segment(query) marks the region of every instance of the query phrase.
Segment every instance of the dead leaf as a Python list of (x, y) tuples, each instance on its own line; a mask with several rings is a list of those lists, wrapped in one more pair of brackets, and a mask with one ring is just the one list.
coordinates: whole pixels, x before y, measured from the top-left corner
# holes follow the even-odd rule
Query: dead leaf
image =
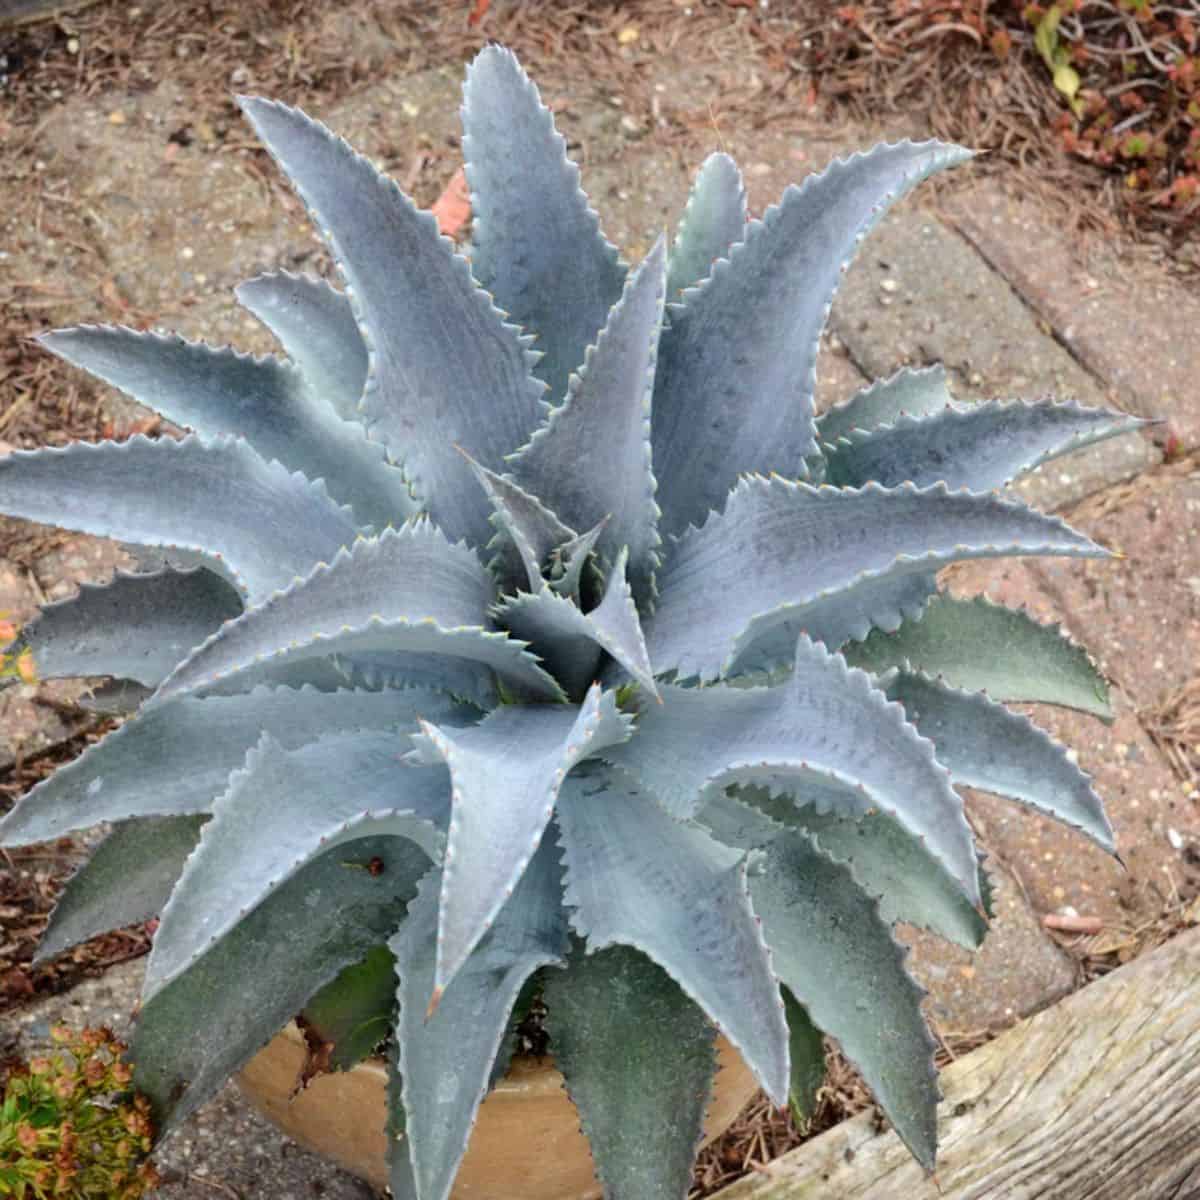
[(289, 1097), (293, 1099), (317, 1077), (331, 1071), (331, 1058), (334, 1047), (334, 1042), (324, 1040), (311, 1024), (299, 1017), (297, 1023), (304, 1037), (306, 1047), (305, 1060)]
[(438, 222), (439, 230), (446, 237), (458, 237), (471, 218), (471, 209), (470, 196), (464, 170), (460, 167), (455, 173), (431, 209)]

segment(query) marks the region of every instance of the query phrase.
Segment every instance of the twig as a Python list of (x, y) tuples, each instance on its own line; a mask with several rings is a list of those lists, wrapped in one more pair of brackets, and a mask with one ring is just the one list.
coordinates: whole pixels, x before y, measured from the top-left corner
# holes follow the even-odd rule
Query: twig
[(207, 1177), (193, 1172), (187, 1172), (184, 1176), (186, 1181), (196, 1183), (224, 1193), (236, 1200), (246, 1200), (241, 1192), (225, 1182)]

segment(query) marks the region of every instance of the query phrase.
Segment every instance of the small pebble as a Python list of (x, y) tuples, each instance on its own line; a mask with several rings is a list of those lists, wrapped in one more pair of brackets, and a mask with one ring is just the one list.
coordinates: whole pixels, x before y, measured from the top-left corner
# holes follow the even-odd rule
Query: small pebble
[(880, 281), (880, 287), (884, 292), (893, 293), (897, 291), (899, 286), (895, 280), (889, 278)]
[(125, 124), (127, 119), (124, 113), (119, 110), (115, 110), (108, 115), (108, 122), (115, 126), (119, 126)]
[(1171, 846), (1177, 851), (1181, 851), (1184, 846), (1184, 839), (1174, 828), (1168, 827), (1166, 831), (1167, 838)]

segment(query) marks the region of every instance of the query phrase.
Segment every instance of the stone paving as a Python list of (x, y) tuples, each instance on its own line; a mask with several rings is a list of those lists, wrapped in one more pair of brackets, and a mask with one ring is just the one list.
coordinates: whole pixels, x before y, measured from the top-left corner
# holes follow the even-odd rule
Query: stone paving
[[(1175, 775), (1145, 733), (1144, 718), (1170, 691), (1195, 676), (1200, 658), (1200, 472), (1186, 454), (1200, 449), (1200, 299), (1169, 278), (1096, 245), (1083, 260), (1066, 247), (1048, 217), (991, 182), (953, 190), (937, 207), (907, 200), (868, 240), (844, 281), (817, 370), (823, 405), (899, 365), (945, 361), (958, 396), (1068, 396), (1169, 419), (1177, 462), (1162, 466), (1161, 428), (1065, 458), (1040, 470), (1025, 493), (1127, 557), (1103, 562), (1005, 562), (954, 569), (950, 586), (1025, 607), (1040, 620), (1057, 620), (1090, 647), (1115, 684), (1113, 724), (1045, 708), (1031, 712), (1075, 749), (1109, 806), (1126, 868), (1051, 822), (985, 797), (970, 798), (971, 815), (994, 870), (999, 904), (988, 946), (974, 957), (913, 934), (915, 968), (930, 992), (930, 1013), (945, 1030), (994, 1029), (1051, 1003), (1078, 983), (1077, 963), (1043, 928), (1042, 917), (1061, 912), (1100, 917), (1107, 935), (1123, 936), (1173, 902), (1200, 890), (1200, 799)], [(154, 93), (68, 101), (46, 129), (48, 170), (72, 161), (74, 206), (64, 207), (62, 246), (10, 229), (7, 268), (44, 281), (70, 298), (48, 313), (50, 321), (153, 320), (196, 336), (265, 350), (264, 336), (232, 303), (231, 286), (265, 268), (319, 268), (323, 262), (297, 204), (270, 185), (247, 156), (171, 146), (166, 137), (186, 116), (187, 99), (165, 82)], [(164, 1161), (182, 1176), (160, 1193), (171, 1200), (231, 1194), (269, 1199), (367, 1196), (366, 1187), (306, 1157), (250, 1114), (229, 1088), (164, 1149)], [(687, 183), (680, 161), (651, 138), (633, 139), (619, 109), (593, 106), (564, 114), (564, 127), (587, 161), (585, 181), (610, 235), (633, 258), (676, 221)], [(457, 130), (457, 72), (381, 79), (334, 111), (313, 111), (399, 174), (421, 146)], [(758, 206), (832, 154), (874, 140), (874, 131), (807, 129), (799, 117), (796, 130), (724, 131)], [(112, 548), (81, 538), (25, 571), (0, 558), (0, 607), (28, 614), (38, 589), (106, 575), (117, 558)], [(122, 1024), (135, 996), (140, 967), (132, 964), (20, 1015), (22, 1046), (29, 1050), (63, 1011)], [(94, 248), (112, 268), (112, 287), (94, 296), (77, 290), (78, 245)], [(31, 700), (25, 688), (0, 711), (0, 739), (29, 736), (16, 711)]]

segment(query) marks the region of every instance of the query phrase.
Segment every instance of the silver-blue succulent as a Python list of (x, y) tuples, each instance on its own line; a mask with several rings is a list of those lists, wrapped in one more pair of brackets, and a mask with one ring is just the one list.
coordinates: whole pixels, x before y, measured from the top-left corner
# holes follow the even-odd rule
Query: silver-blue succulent
[[(813, 1063), (788, 1063), (813, 1026), (837, 1038), (918, 1160), (933, 1166), (937, 1091), (929, 1037), (892, 923), (904, 920), (973, 947), (984, 933), (979, 860), (955, 784), (989, 789), (1064, 820), (1110, 850), (1113, 834), (1088, 779), (1053, 741), (1001, 701), (1048, 701), (1106, 715), (1106, 688), (1081, 648), (1020, 612), (939, 591), (939, 567), (998, 555), (1105, 555), (1087, 538), (1005, 493), (1014, 477), (1053, 456), (1136, 427), (1135, 419), (1070, 403), (955, 403), (940, 369), (904, 370), (818, 417), (813, 402), (818, 337), (844, 263), (890, 203), (969, 152), (936, 142), (888, 144), (834, 163), (749, 222), (739, 170), (724, 153), (703, 164), (670, 254), (663, 239), (631, 270), (602, 235), (549, 113), (510, 52), (489, 47), (469, 67), (462, 120), (475, 221), (469, 262), (399, 188), (320, 124), (284, 104), (244, 98), (243, 111), (307, 205), (345, 284), (275, 272), (241, 285), (237, 299), (277, 337), (285, 356), (256, 358), (171, 336), (86, 326), (46, 334), (44, 346), (192, 430), (187, 436), (16, 452), (0, 462), (0, 511), (153, 549), (141, 570), (48, 607), (22, 634), (43, 675), (110, 676), (137, 708), (121, 727), (34, 789), (0, 824), (8, 846), (110, 821), (113, 830), (65, 890), (40, 950), (49, 956), (97, 932), (161, 913), (132, 1049), (138, 1080), (169, 1130), (298, 1013), (315, 1010), (365, 962), (384, 963), (381, 1006), (396, 1073), (392, 1191), (429, 1200), (447, 1197), (479, 1103), (506, 1065), (517, 996), (542, 988), (549, 1036), (608, 1191), (623, 1198), (684, 1196), (714, 1068), (714, 1028), (729, 1037), (775, 1103)], [(373, 1049), (340, 1030), (334, 1038), (338, 1067)]]

